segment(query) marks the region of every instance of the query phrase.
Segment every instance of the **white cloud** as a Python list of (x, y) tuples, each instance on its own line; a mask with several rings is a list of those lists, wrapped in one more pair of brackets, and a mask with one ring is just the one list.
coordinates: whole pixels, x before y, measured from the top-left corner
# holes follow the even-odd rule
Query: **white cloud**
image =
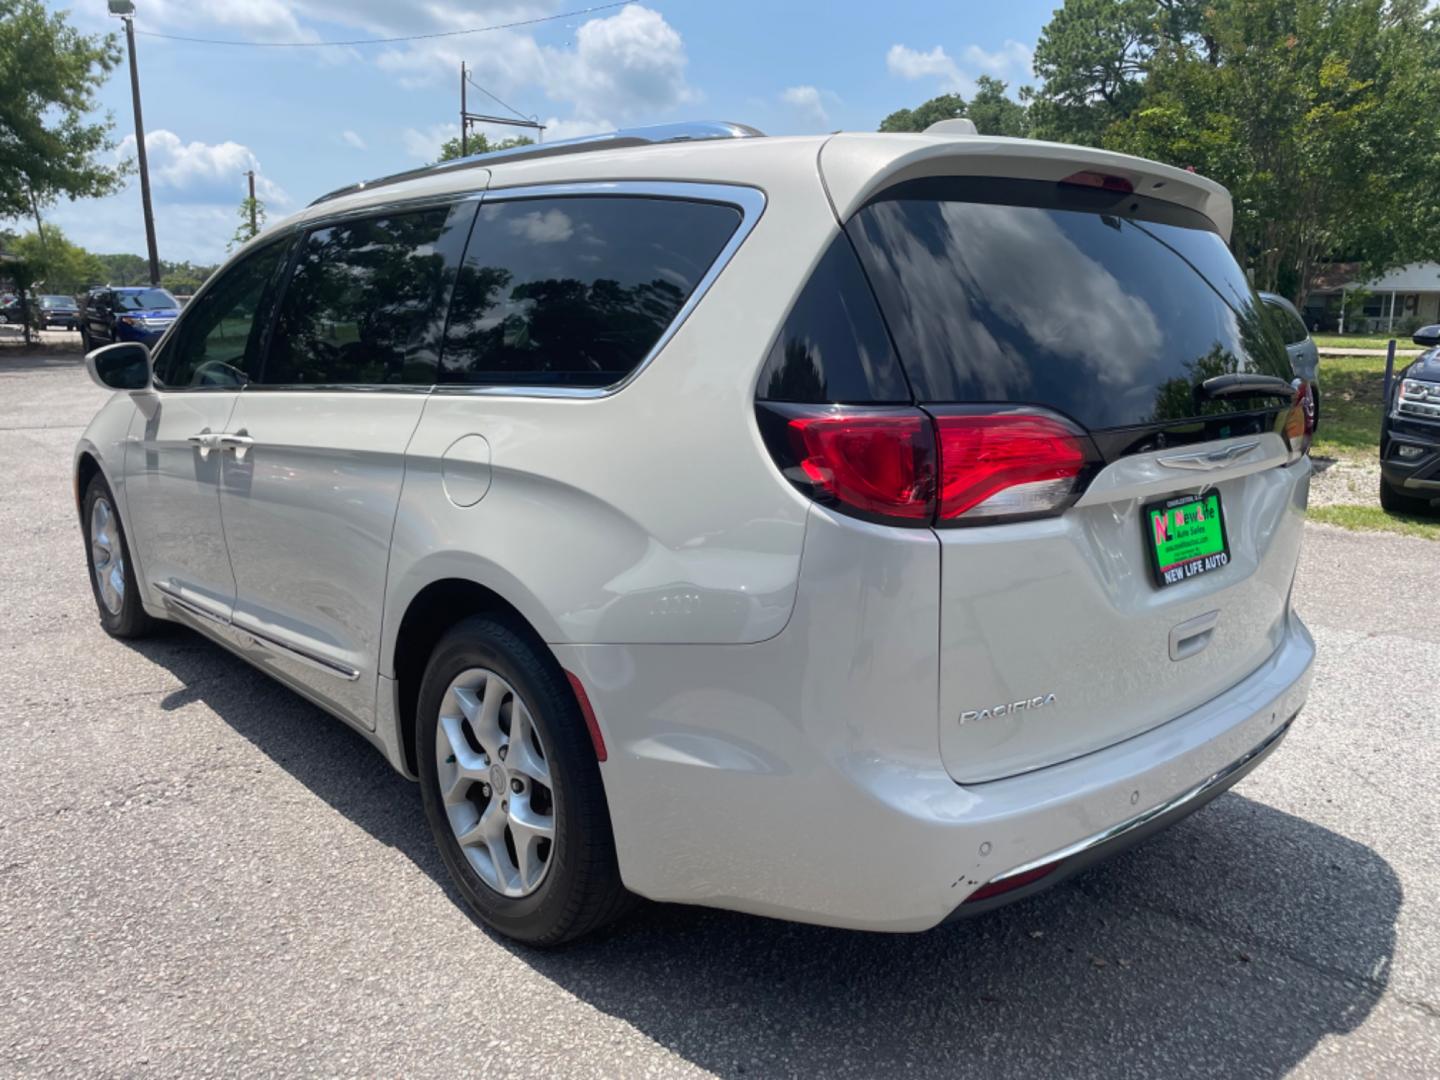
[(341, 140), (348, 145), (358, 150), (366, 150), (366, 144), (363, 138), (357, 132), (347, 129), (341, 132)]
[(406, 128), (401, 134), (403, 144), (407, 155), (422, 161), (433, 161), (438, 158), (442, 143), (459, 136), (459, 125), (455, 123), (440, 123), (421, 130), (414, 128)]
[(944, 90), (967, 90), (971, 81), (962, 74), (954, 60), (938, 45), (928, 52), (921, 52), (899, 44), (891, 45), (886, 57), (887, 68), (891, 74), (912, 81), (924, 78), (936, 78)]
[(1020, 42), (1008, 38), (998, 50), (991, 52), (977, 45), (967, 45), (962, 52), (964, 68), (939, 45), (925, 53), (900, 44), (892, 45), (885, 56), (889, 74), (911, 81), (933, 78), (941, 91), (968, 94), (974, 90), (974, 72), (1000, 77), (1012, 82), (1023, 82), (1032, 79), (1033, 49)]
[(684, 76), (687, 60), (683, 39), (659, 13), (632, 3), (613, 16), (589, 20), (577, 30), (575, 51), (546, 49), (555, 99), (571, 101), (577, 116), (618, 115), (622, 117), (665, 110), (696, 99)]
[(967, 64), (995, 76), (1027, 79), (1032, 78), (1033, 50), (1023, 43), (1007, 39), (999, 50), (991, 53), (974, 44), (965, 47), (963, 55)]
[[(532, 35), (505, 30), (465, 39), (463, 47), (450, 40), (411, 43), (404, 48), (388, 49), (375, 62), (408, 89), (442, 85), (454, 78), (462, 58), (468, 62), (474, 81), (523, 110), (538, 95), (569, 105), (572, 120), (594, 124), (602, 119), (628, 121), (663, 113), (700, 98), (685, 78), (688, 59), (682, 37), (657, 11), (632, 3), (615, 14), (584, 21), (575, 32), (573, 42), (562, 46), (540, 45)], [(481, 91), (471, 90), (472, 108), (505, 111), (498, 103), (489, 102)]]
[[(203, 202), (242, 197), (245, 192), (244, 172), (255, 169), (257, 195), (267, 202), (283, 205), (289, 202), (289, 196), (262, 172), (258, 159), (248, 147), (232, 141), (210, 144), (199, 141), (186, 142), (175, 133), (165, 129), (155, 129), (146, 133), (146, 150), (152, 187), (158, 192), (167, 192), (174, 201)], [(137, 144), (134, 135), (126, 135), (119, 145), (117, 155), (120, 160), (134, 158)]]
[(820, 90), (810, 85), (802, 85), (786, 88), (781, 95), (781, 100), (796, 109), (806, 120), (823, 129), (829, 126), (829, 117), (824, 105), (824, 96)]

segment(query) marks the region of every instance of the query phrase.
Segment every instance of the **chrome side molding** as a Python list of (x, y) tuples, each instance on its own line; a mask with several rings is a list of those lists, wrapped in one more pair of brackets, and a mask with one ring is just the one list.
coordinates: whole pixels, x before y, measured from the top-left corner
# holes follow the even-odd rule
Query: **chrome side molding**
[(288, 658), (346, 681), (357, 681), (361, 675), (359, 670), (279, 640), (267, 634), (235, 624), (232, 619), (228, 619), (183, 596), (175, 586), (165, 582), (155, 582), (155, 586), (167, 604), (208, 624), (219, 628), (251, 644), (283, 655)]

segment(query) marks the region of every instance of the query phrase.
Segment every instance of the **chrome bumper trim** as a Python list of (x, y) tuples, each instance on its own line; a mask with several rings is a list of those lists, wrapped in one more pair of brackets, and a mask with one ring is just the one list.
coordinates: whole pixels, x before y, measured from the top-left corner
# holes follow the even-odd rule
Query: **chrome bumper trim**
[(1292, 721), (1287, 721), (1258, 745), (1238, 759), (1194, 786), (1164, 802), (1111, 827), (1048, 854), (1015, 867), (991, 879), (987, 884), (997, 883), (1048, 865), (1059, 863), (1115, 840), (1156, 819), (1201, 798), (1267, 751), (1287, 733)]

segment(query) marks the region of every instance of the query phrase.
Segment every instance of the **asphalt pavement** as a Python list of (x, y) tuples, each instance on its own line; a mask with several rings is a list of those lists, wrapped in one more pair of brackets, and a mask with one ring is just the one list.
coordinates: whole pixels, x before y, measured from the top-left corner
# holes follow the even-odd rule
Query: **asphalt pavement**
[(1231, 793), (1161, 836), (1038, 897), (980, 919), (906, 937), (842, 932), (699, 909), (647, 904), (598, 938), (545, 954), (505, 943), (466, 917), (430, 844), (415, 787), (396, 776), (357, 734), (186, 630), (134, 645), (109, 640), (96, 621), (71, 494), (71, 447), (102, 400), (75, 356), (29, 358), (0, 349), (0, 904), (0, 1075), (805, 1076), (1440, 1076), (1440, 731), (1439, 544), (1309, 525), (1295, 596), (1321, 648), (1312, 696), (1285, 745)]

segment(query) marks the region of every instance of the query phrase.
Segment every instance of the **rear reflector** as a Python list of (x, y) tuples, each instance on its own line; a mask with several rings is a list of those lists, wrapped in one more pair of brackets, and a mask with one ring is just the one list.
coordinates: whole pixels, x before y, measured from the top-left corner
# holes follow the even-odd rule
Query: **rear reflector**
[(976, 890), (967, 897), (964, 903), (974, 903), (1013, 891), (1039, 880), (1054, 871), (1061, 863), (1054, 862), (1008, 877), (988, 883)]
[(1064, 505), (1074, 492), (1080, 475), (1086, 464), (1085, 439), (1054, 418), (1031, 414), (1005, 414), (997, 415), (949, 415), (937, 417), (940, 464), (940, 519), (993, 517), (1050, 512)]
[(934, 512), (935, 450), (930, 418), (918, 410), (793, 416), (789, 421), (789, 432), (799, 468), (813, 487), (853, 510), (881, 519), (929, 524)]
[(1132, 193), (1134, 189), (1132, 182), (1124, 177), (1111, 174), (1104, 174), (1092, 171), (1079, 171), (1064, 178), (1060, 183), (1098, 188), (1119, 193)]
[(593, 709), (583, 685), (576, 675), (566, 670), (564, 672), (578, 703), (598, 761), (605, 762), (608, 756), (606, 746)]

